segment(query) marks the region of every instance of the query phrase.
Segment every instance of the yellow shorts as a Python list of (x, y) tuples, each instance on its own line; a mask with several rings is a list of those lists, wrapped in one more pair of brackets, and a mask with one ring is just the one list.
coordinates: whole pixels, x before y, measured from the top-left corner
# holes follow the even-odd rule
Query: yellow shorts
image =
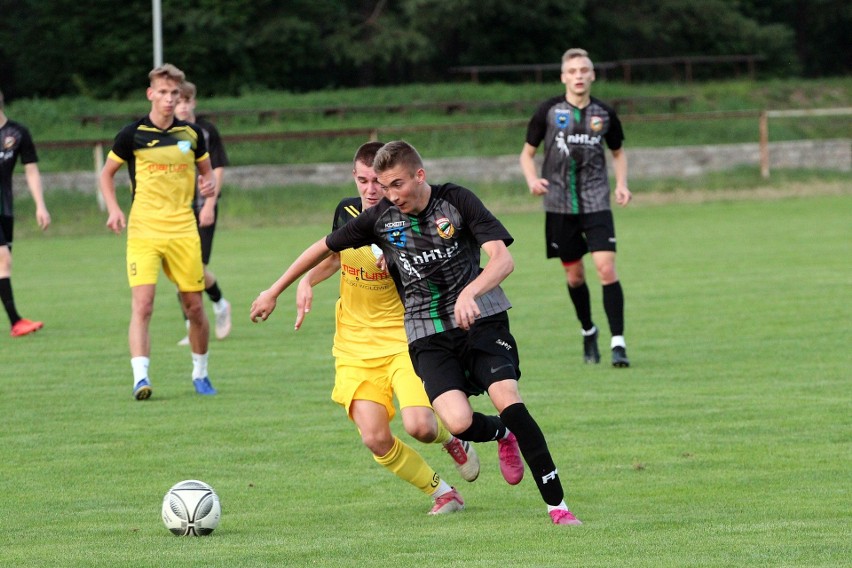
[(150, 284), (156, 284), (161, 266), (168, 278), (177, 285), (178, 289), (183, 292), (195, 292), (204, 290), (204, 278), (201, 254), (200, 237), (196, 234), (188, 237), (155, 239), (135, 238), (128, 238), (126, 255), (128, 280), (131, 287)]
[(331, 398), (346, 409), (351, 418), (350, 407), (353, 400), (370, 400), (386, 407), (390, 420), (396, 415), (392, 397), (396, 396), (400, 408), (418, 406), (427, 407), (431, 406), (421, 381), (415, 372), (408, 353), (404, 352), (396, 355), (366, 360), (336, 359), (336, 371), (335, 384)]

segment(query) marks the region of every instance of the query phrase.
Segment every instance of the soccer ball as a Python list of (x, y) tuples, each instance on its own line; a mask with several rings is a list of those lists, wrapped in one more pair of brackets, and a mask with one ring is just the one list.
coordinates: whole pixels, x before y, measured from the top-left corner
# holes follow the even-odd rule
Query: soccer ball
[(211, 534), (218, 525), (220, 519), (221, 511), (219, 498), (211, 486), (199, 480), (184, 480), (171, 487), (165, 495), (162, 504), (162, 516), (165, 526), (174, 534), (180, 536), (199, 536)]

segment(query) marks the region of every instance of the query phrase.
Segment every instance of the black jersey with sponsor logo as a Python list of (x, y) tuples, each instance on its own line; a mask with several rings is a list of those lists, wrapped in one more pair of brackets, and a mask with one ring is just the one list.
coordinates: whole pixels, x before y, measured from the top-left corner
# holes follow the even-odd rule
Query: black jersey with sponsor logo
[[(214, 124), (202, 117), (196, 117), (195, 123), (201, 130), (206, 142), (212, 169), (223, 168), (229, 166), (229, 160), (218, 130)], [(193, 208), (196, 212), (200, 211), (206, 200), (199, 192), (197, 186), (193, 204)], [(218, 203), (222, 196), (221, 187), (219, 189)]]
[(624, 139), (621, 123), (613, 109), (592, 96), (589, 105), (581, 109), (570, 104), (563, 95), (549, 99), (540, 105), (528, 124), (526, 143), (536, 147), (544, 140), (544, 159), (541, 176), (549, 181), (548, 192), (543, 199), (545, 212), (576, 214), (610, 210), (610, 191), (603, 141), (612, 150), (620, 149)]
[[(368, 209), (326, 238), (326, 244), (333, 251), (376, 244), (382, 249), (390, 269), (397, 273), (404, 297), (406, 334), (409, 342), (457, 327), (453, 312), (456, 300), (462, 289), (480, 274), (481, 244), (499, 239), (510, 245), (514, 240), (505, 228), (470, 190), (454, 184), (432, 185), (429, 202), (424, 211), (414, 217), (404, 214), (387, 199)], [(476, 300), (483, 317), (507, 311), (511, 305), (499, 285)]]
[(19, 157), (22, 164), (34, 163), (38, 161), (36, 150), (31, 136), (26, 127), (19, 123), (9, 119), (0, 129), (0, 216), (14, 216), (12, 177), (15, 166)]

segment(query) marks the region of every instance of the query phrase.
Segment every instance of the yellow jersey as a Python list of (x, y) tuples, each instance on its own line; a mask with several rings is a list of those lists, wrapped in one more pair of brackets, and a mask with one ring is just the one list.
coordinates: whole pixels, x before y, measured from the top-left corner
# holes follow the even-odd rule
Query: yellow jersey
[[(340, 296), (336, 305), (336, 328), (333, 350), (334, 357), (368, 359), (387, 356), (409, 351), (403, 321), (404, 309), (394, 281), (388, 271), (376, 267), (377, 255), (369, 245), (356, 249), (346, 249), (340, 252), (341, 271), (340, 276)], [(341, 226), (361, 213), (361, 198), (348, 198), (339, 203), (335, 216), (334, 228)]]
[(165, 130), (156, 128), (147, 116), (121, 129), (116, 138), (108, 157), (120, 163), (127, 163), (131, 182), (132, 204), (128, 218), (128, 238), (169, 238), (197, 235), (197, 222), (193, 213), (192, 205), (196, 184), (196, 164), (208, 157), (205, 138), (196, 125), (175, 119), (171, 126)]

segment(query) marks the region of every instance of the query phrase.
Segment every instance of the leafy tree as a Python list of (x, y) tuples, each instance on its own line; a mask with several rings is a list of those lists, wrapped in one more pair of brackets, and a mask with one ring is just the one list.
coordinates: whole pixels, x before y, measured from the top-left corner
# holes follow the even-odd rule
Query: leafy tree
[(852, 29), (852, 4), (847, 0), (741, 0), (740, 8), (744, 14), (761, 22), (782, 25), (792, 30), (795, 35), (795, 51), (804, 76), (849, 75), (852, 71), (852, 50), (842, 47), (849, 43), (849, 36)]
[(670, 56), (760, 54), (768, 59), (767, 67), (796, 65), (792, 31), (782, 25), (776, 24), (762, 25), (754, 19), (745, 16), (736, 10), (738, 0), (704, 0), (698, 3), (691, 0), (639, 0), (627, 3), (617, 0), (600, 0), (589, 5), (588, 28), (596, 31), (590, 37), (595, 47), (593, 51), (597, 60), (611, 60)]
[(2, 59), (9, 64), (0, 80), (14, 92), (29, 95), (57, 96), (74, 92), (99, 96), (109, 96), (117, 92), (122, 92), (139, 83), (138, 77), (151, 68), (151, 25), (150, 6), (143, 10), (135, 3), (122, 4), (118, 10), (115, 3), (102, 1), (82, 2), (75, 0), (2, 0), (0, 38), (3, 48)]
[[(534, 3), (509, 0), (287, 0), (162, 0), (163, 58), (181, 67), (208, 94), (239, 94), (240, 89), (281, 89), (299, 91), (348, 86), (448, 80), (450, 66), (558, 62), (564, 50), (575, 45), (588, 49), (596, 61), (688, 55), (762, 54), (767, 58), (758, 68), (766, 74), (795, 74), (801, 71), (811, 76), (849, 73), (852, 51), (843, 48), (852, 25), (852, 4), (847, 0), (701, 0), (538, 0)], [(151, 3), (147, 0), (120, 3), (110, 0), (0, 0), (0, 85), (7, 97), (82, 94), (100, 98), (134, 96), (147, 85), (146, 76), (153, 63)]]

